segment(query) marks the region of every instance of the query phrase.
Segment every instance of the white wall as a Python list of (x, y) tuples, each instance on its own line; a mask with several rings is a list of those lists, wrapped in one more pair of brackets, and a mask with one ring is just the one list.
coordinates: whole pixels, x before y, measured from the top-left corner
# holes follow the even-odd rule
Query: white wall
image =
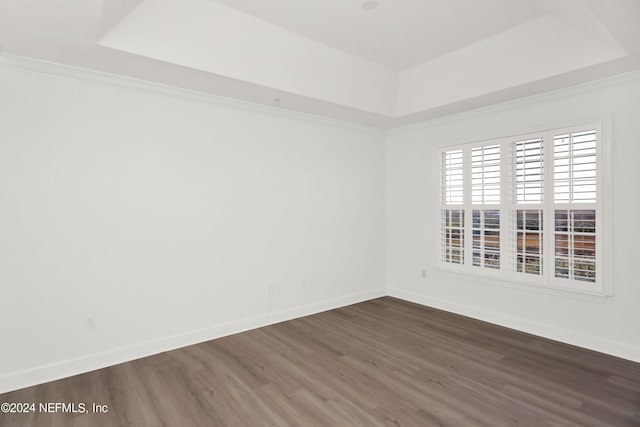
[[(385, 293), (640, 361), (640, 289), (635, 268), (640, 231), (622, 225), (638, 223), (640, 170), (634, 160), (640, 157), (640, 73), (389, 132), (386, 139), (381, 131), (233, 102), (176, 93), (170, 90), (118, 80), (113, 85), (30, 73), (0, 65), (0, 335), (0, 393), (289, 318), (379, 296)], [(554, 295), (527, 288), (464, 280), (435, 270), (433, 188), (432, 184), (433, 148), (438, 145), (497, 137), (608, 114), (613, 113), (614, 182), (614, 297), (605, 300)], [(87, 318), (94, 318), (95, 327), (87, 330)]]
[[(193, 99), (146, 90), (41, 75), (0, 66), (0, 337), (0, 392), (6, 391), (292, 317), (382, 295), (384, 286), (384, 134), (377, 130), (237, 104)], [(87, 329), (87, 318), (94, 318), (95, 328)]]
[[(409, 128), (392, 131), (387, 140), (387, 291), (392, 295), (605, 352), (640, 361), (640, 281), (638, 271), (640, 228), (625, 225), (637, 225), (640, 206), (640, 168), (637, 163), (640, 158), (640, 72), (607, 81), (530, 98)], [(433, 183), (434, 147), (448, 144), (461, 143), (517, 134), (574, 122), (578, 124), (610, 113), (613, 118), (613, 256), (614, 296), (605, 300), (544, 293), (528, 286), (503, 286), (491, 281), (487, 283), (472, 279), (467, 280), (436, 270), (436, 245), (435, 224), (437, 212), (433, 205), (437, 189)], [(421, 278), (421, 269), (427, 269), (427, 278)]]

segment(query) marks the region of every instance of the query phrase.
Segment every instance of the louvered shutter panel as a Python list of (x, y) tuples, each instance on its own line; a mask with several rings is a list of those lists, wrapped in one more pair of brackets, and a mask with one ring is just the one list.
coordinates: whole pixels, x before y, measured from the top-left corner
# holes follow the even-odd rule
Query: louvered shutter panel
[(544, 246), (544, 211), (542, 207), (544, 199), (544, 139), (540, 137), (532, 137), (511, 143), (512, 157), (512, 184), (511, 197), (512, 201), (511, 220), (513, 225), (511, 229), (513, 250), (512, 258), (516, 272), (539, 276), (543, 274)]
[(464, 154), (462, 149), (442, 152), (441, 165), (442, 170), (441, 183), (441, 203), (444, 205), (441, 210), (440, 224), (441, 260), (446, 263), (464, 265), (465, 221), (465, 211), (462, 207), (464, 200)]
[(500, 213), (499, 206), (501, 199), (501, 144), (489, 144), (475, 147), (471, 149), (471, 200), (473, 208), (471, 213), (472, 227), (472, 266), (481, 268), (500, 269), (500, 237)]
[[(555, 277), (590, 282), (596, 282), (596, 227), (597, 222), (596, 207), (596, 181), (597, 177), (596, 130), (588, 130), (554, 136), (554, 199), (556, 206), (554, 213), (554, 251)], [(564, 206), (568, 208), (559, 209)]]
[(554, 136), (554, 199), (556, 203), (596, 203), (596, 131), (588, 131)]
[(534, 138), (526, 140), (515, 142), (513, 146), (515, 161), (515, 178), (514, 182), (515, 186), (514, 190), (516, 202), (524, 204), (533, 203), (541, 203), (543, 200), (543, 140), (542, 138)]
[(444, 199), (444, 204), (451, 205), (461, 204), (464, 203), (464, 173), (463, 150), (453, 150), (451, 151), (447, 151), (442, 154), (443, 175), (443, 190), (442, 194)]
[(482, 146), (473, 148), (471, 153), (472, 173), (471, 179), (472, 199), (472, 204), (496, 204), (500, 203), (500, 144)]

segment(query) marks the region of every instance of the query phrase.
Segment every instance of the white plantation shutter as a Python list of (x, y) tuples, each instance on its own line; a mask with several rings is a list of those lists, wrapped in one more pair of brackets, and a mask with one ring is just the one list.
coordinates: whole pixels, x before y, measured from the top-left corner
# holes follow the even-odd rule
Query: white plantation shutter
[(596, 209), (588, 210), (555, 210), (555, 277), (590, 282), (596, 282)]
[(449, 205), (454, 204), (462, 204), (464, 201), (464, 181), (463, 158), (463, 150), (454, 150), (444, 152), (442, 156), (443, 168), (443, 193), (444, 203)]
[(544, 136), (530, 136), (511, 143), (511, 168), (512, 184), (510, 198), (511, 227), (510, 231), (512, 246), (511, 257), (512, 265), (517, 273), (541, 276), (544, 272), (544, 213), (543, 204), (545, 197), (544, 178)]
[(442, 216), (441, 220), (442, 227), (441, 232), (442, 252), (442, 261), (454, 264), (464, 264), (465, 220), (465, 211), (462, 209), (444, 209), (440, 211)]
[(596, 133), (594, 129), (586, 131), (554, 136), (554, 194), (556, 203), (571, 203), (575, 202), (596, 203)]
[(441, 157), (441, 190), (440, 223), (441, 261), (445, 263), (463, 265), (465, 257), (465, 212), (463, 208), (464, 198), (464, 154), (463, 149), (444, 151)]
[(474, 209), (472, 213), (472, 229), (473, 235), (472, 239), (473, 245), (473, 266), (478, 267), (483, 267), (491, 269), (500, 269), (500, 209)]
[(544, 221), (543, 209), (519, 209), (515, 211), (515, 235), (516, 239), (515, 252), (516, 271), (520, 273), (539, 275), (543, 275)]
[(517, 203), (541, 203), (543, 199), (543, 138), (534, 138), (515, 142), (512, 150), (514, 154), (515, 162), (514, 160), (515, 169), (514, 192)]
[(472, 208), (470, 213), (472, 234), (471, 242), (472, 266), (490, 269), (500, 269), (500, 215), (499, 204), (501, 200), (501, 144), (489, 144), (471, 148), (471, 200)]
[(471, 174), (472, 204), (495, 204), (500, 203), (500, 144), (493, 145), (487, 145), (473, 148), (471, 156), (472, 169)]
[(554, 261), (556, 278), (595, 283), (597, 277), (596, 261), (597, 257), (597, 144), (597, 131), (592, 129), (563, 133), (554, 136), (553, 164), (554, 168)]
[(538, 132), (522, 136), (456, 146), (439, 151), (438, 240), (439, 263), (446, 268), (528, 284), (601, 295), (606, 293), (602, 280), (602, 214), (601, 207), (602, 169), (600, 124), (580, 127)]

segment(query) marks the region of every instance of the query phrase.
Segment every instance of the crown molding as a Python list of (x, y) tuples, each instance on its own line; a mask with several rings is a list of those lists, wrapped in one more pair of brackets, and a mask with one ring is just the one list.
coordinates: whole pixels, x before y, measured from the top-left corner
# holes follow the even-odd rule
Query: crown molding
[[(380, 135), (401, 135), (453, 121), (468, 119), (486, 114), (503, 111), (518, 106), (523, 106), (596, 90), (640, 78), (640, 55), (634, 55), (612, 64), (627, 71), (603, 77), (597, 73), (607, 69), (598, 67), (585, 77), (587, 81), (550, 90), (532, 89), (527, 86), (519, 89), (519, 93), (504, 96), (511, 99), (491, 102), (491, 100), (465, 101), (458, 105), (446, 106), (426, 111), (424, 117), (384, 117), (376, 123), (368, 124), (306, 112), (299, 111), (243, 100), (122, 75), (7, 53), (0, 47), (0, 68), (6, 68), (58, 78), (73, 80), (89, 84), (146, 92), (224, 107), (332, 126)], [(405, 124), (408, 119), (416, 122)], [(479, 106), (485, 102), (490, 102), (485, 106)]]
[(76, 81), (91, 85), (108, 86), (137, 91), (151, 92), (169, 97), (178, 98), (224, 107), (287, 118), (307, 121), (325, 125), (347, 128), (359, 131), (384, 135), (384, 129), (378, 127), (302, 112), (227, 97), (122, 75), (38, 59), (6, 53), (0, 50), (0, 68), (6, 68), (51, 77)]
[(509, 100), (493, 103), (487, 106), (469, 109), (440, 116), (405, 125), (399, 125), (388, 129), (387, 135), (400, 135), (407, 134), (439, 125), (481, 116), (493, 113), (497, 113), (517, 107), (531, 105), (537, 103), (551, 101), (568, 96), (572, 96), (587, 93), (614, 86), (640, 80), (640, 54), (632, 57), (625, 58), (624, 65), (632, 69), (617, 74), (593, 79), (580, 83), (549, 90), (545, 90), (532, 94), (519, 96)]

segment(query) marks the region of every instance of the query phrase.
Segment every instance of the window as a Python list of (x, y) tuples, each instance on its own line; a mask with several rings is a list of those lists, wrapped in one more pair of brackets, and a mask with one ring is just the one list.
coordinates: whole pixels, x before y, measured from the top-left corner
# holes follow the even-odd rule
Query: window
[(602, 182), (605, 177), (605, 144), (599, 123), (572, 128), (538, 132), (527, 135), (439, 149), (439, 265), (453, 270), (502, 278), (512, 281), (602, 295), (606, 293), (603, 283), (603, 205)]

